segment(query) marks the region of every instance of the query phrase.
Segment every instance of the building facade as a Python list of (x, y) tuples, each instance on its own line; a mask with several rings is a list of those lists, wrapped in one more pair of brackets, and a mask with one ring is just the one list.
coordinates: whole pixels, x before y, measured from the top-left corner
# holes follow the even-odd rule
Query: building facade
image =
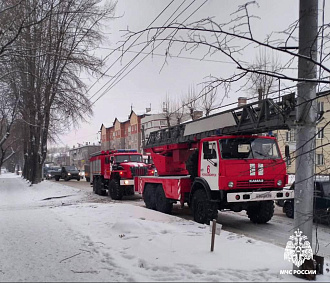
[(93, 153), (98, 152), (101, 150), (101, 146), (93, 144), (94, 145), (87, 144), (79, 147), (75, 147), (75, 146), (71, 149), (69, 151), (70, 162), (69, 165), (74, 165), (80, 170), (84, 170), (84, 165), (87, 164), (88, 166), (90, 155)]
[(122, 149), (135, 149), (139, 152), (142, 152), (142, 146), (141, 142), (142, 138), (141, 129), (141, 120), (145, 114), (139, 114), (132, 110), (127, 120), (121, 121), (116, 117), (112, 126), (107, 128), (103, 123), (100, 130), (101, 132), (101, 150)]
[[(319, 99), (318, 97), (316, 105), (318, 114), (323, 114), (318, 121), (316, 127), (316, 131), (314, 141), (315, 150), (314, 157), (315, 174), (322, 175), (329, 175), (330, 173), (329, 167), (330, 161), (330, 142), (329, 144), (330, 134), (329, 122), (330, 120), (330, 106), (329, 99), (330, 91), (318, 93)], [(289, 131), (277, 131), (277, 139), (283, 156), (285, 156), (285, 146), (288, 145), (289, 146), (290, 158), (286, 160), (288, 174), (295, 174), (296, 166), (296, 141), (297, 129), (292, 129)]]

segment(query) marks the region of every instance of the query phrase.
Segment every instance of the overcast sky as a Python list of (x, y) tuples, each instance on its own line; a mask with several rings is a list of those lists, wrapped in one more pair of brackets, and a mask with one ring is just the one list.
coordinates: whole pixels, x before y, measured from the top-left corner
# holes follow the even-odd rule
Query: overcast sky
[[(131, 59), (135, 56), (142, 47), (135, 47), (124, 55), (123, 60), (116, 63), (107, 71), (107, 76), (99, 80), (88, 92), (92, 102), (98, 99), (93, 106), (94, 116), (85, 123), (80, 124), (78, 130), (72, 130), (66, 135), (60, 136), (57, 146), (62, 146), (66, 144), (70, 146), (86, 142), (95, 142), (97, 138), (97, 133), (103, 123), (107, 127), (111, 126), (116, 117), (122, 121), (128, 117), (131, 107), (135, 110), (140, 112), (151, 105), (153, 111), (158, 111), (166, 95), (172, 98), (184, 96), (188, 91), (189, 87), (194, 86), (196, 90), (200, 90), (201, 84), (208, 75), (223, 76), (233, 71), (235, 67), (227, 58), (218, 55), (206, 58), (202, 61), (193, 59), (200, 59), (199, 52), (181, 54), (182, 58), (172, 57), (162, 69), (164, 62), (164, 56), (149, 56), (145, 59), (133, 70), (114, 86), (105, 91), (114, 81), (112, 77)], [(106, 36), (107, 40), (102, 43), (102, 47), (97, 51), (103, 59), (111, 53), (113, 48), (117, 47), (125, 34), (123, 30), (128, 29), (136, 31), (146, 28), (171, 1), (167, 0), (118, 0), (116, 14), (119, 18), (107, 23)], [(299, 10), (299, 1), (291, 0), (260, 0), (257, 5), (251, 6), (251, 11), (254, 15), (260, 17), (252, 20), (253, 33), (260, 40), (264, 39), (270, 33), (283, 30), (298, 18)], [(190, 17), (187, 23), (208, 17), (215, 17), (219, 24), (230, 20), (238, 6), (246, 2), (235, 0), (228, 1), (222, 0), (208, 0), (197, 12)], [(204, 0), (190, 1), (175, 0), (160, 16), (153, 25), (160, 26), (174, 13), (174, 17), (191, 3), (191, 5), (176, 21), (182, 21), (206, 1)], [(248, 96), (248, 93), (236, 92), (234, 88), (228, 97), (222, 102), (223, 95), (219, 89), (217, 104), (221, 103), (225, 104), (236, 101), (239, 96)], [(105, 70), (115, 62), (120, 54), (119, 52), (114, 52), (107, 58)], [(146, 55), (141, 54), (126, 71), (124, 75)], [(90, 85), (95, 84), (96, 78), (86, 76), (85, 78)], [(164, 48), (158, 48), (154, 52), (161, 55), (165, 54)], [(256, 55), (251, 52), (247, 58), (252, 63)], [(183, 4), (178, 11), (178, 6)], [(102, 87), (101, 91), (97, 92)]]

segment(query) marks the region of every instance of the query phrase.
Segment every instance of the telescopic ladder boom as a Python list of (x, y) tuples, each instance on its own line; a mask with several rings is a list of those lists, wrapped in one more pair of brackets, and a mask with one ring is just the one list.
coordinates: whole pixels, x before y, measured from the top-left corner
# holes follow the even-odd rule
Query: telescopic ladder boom
[(257, 134), (264, 133), (275, 130), (288, 130), (294, 125), (296, 116), (295, 111), (295, 94), (291, 93), (282, 97), (281, 101), (275, 103), (273, 99), (266, 99), (256, 102), (244, 105), (233, 109), (218, 113), (190, 122), (151, 132), (144, 148), (150, 148), (165, 145), (181, 143), (188, 143), (195, 142), (203, 138), (215, 135), (228, 135)]

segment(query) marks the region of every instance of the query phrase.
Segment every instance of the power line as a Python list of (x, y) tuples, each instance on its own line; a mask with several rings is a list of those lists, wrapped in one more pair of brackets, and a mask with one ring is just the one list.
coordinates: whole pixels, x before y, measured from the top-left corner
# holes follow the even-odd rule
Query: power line
[[(118, 83), (124, 78), (132, 71), (148, 56), (157, 48), (161, 45), (164, 40), (162, 40), (160, 44), (159, 44), (155, 47), (144, 57), (131, 69), (121, 78), (117, 81), (112, 83), (99, 97), (99, 98), (95, 100), (92, 104), (92, 105), (96, 103), (101, 97), (105, 95), (105, 93), (115, 86)], [(184, 20), (185, 21), (187, 20), (201, 8), (208, 0), (205, 0), (201, 5)], [(176, 17), (178, 17), (179, 16), (192, 5), (195, 1), (194, 1), (183, 11)], [(146, 47), (152, 42), (150, 41)], [(135, 59), (138, 55), (137, 56), (133, 58)], [(131, 60), (130, 64), (132, 62)], [(118, 77), (117, 78), (118, 80)]]
[[(128, 53), (129, 48), (131, 48), (136, 41), (144, 34), (142, 32), (131, 44), (124, 52), (121, 56), (117, 58), (117, 59), (113, 64), (108, 67), (106, 71), (102, 74), (100, 78), (99, 78), (91, 85), (87, 91), (87, 92), (91, 90), (94, 86), (108, 71), (127, 51)], [(147, 28), (151, 26), (164, 12), (174, 1), (175, 0), (172, 0), (156, 17), (148, 26)], [(124, 46), (125, 43), (122, 44), (122, 45), (108, 54), (103, 60), (104, 61), (116, 51), (120, 48)], [(95, 96), (95, 94), (90, 98), (90, 99)]]
[[(204, 59), (193, 58), (195, 57), (177, 56), (171, 55), (170, 58), (175, 58), (191, 60), (199, 61), (204, 62), (211, 62), (220, 63), (231, 64), (235, 64), (236, 66), (236, 63), (228, 61), (224, 61), (218, 60), (207, 59), (203, 58)], [(104, 49), (109, 50), (120, 51), (120, 50), (112, 48), (101, 47), (98, 49)], [(147, 52), (131, 51), (126, 50), (128, 51), (126, 52), (133, 53), (148, 54)], [(168, 55), (156, 53), (151, 54), (154, 56), (160, 56), (164, 57), (168, 56)]]
[[(90, 98), (90, 100), (97, 94), (113, 80), (117, 80), (115, 79), (122, 74), (134, 61), (139, 55), (139, 54), (133, 58), (123, 67), (107, 82)], [(176, 10), (176, 11), (172, 13), (170, 17), (165, 21), (164, 26), (167, 22), (175, 13), (186, 1), (187, 0), (184, 0), (179, 6)], [(122, 58), (124, 53), (122, 55), (118, 57), (116, 61), (105, 71), (107, 71), (120, 59)], [(143, 47), (141, 51), (142, 51), (146, 48), (147, 48), (150, 43), (147, 44), (147, 45)], [(134, 44), (136, 40), (128, 47), (128, 49)], [(122, 47), (123, 47), (125, 43), (121, 46)], [(90, 105), (92, 106), (95, 102)], [(142, 34), (138, 37), (139, 38)], [(107, 91), (106, 89), (105, 93)], [(197, 0), (193, 0), (195, 1)], [(101, 95), (102, 97), (102, 94)]]

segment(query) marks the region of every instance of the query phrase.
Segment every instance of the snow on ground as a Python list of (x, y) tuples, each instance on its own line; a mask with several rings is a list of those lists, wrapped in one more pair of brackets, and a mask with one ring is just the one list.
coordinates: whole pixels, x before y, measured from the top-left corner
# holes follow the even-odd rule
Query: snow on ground
[[(220, 236), (216, 236), (215, 251), (210, 253), (210, 236), (209, 226), (186, 220), (122, 202), (106, 203), (86, 203), (86, 192), (56, 183), (45, 181), (40, 184), (30, 187), (28, 183), (21, 178), (10, 174), (2, 174), (0, 178), (0, 224), (3, 229), (0, 232), (0, 281), (136, 281), (140, 282), (171, 281), (215, 282), (224, 281), (260, 281), (280, 282), (305, 281), (290, 275), (281, 275), (279, 270), (290, 270), (293, 264), (285, 261), (283, 248), (222, 230)], [(317, 281), (330, 282), (330, 273), (325, 271), (325, 275), (317, 275)], [(326, 260), (325, 269), (330, 267), (330, 262)], [(36, 239), (31, 242), (31, 237)]]

